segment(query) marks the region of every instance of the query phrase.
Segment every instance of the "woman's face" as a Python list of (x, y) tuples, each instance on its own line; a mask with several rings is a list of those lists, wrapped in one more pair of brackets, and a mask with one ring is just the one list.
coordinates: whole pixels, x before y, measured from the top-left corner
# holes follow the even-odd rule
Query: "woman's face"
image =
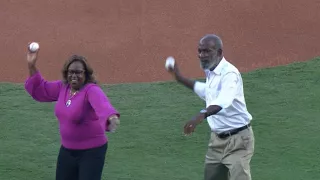
[(77, 61), (76, 61), (72, 63), (71, 63), (68, 68), (67, 77), (68, 82), (74, 90), (78, 90), (82, 87), (85, 82), (85, 70), (84, 66), (81, 62)]

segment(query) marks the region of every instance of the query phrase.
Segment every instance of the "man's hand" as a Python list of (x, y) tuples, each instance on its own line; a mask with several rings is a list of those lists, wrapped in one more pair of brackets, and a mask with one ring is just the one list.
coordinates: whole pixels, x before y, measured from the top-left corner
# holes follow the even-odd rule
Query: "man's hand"
[(187, 135), (188, 135), (194, 132), (195, 129), (198, 124), (195, 120), (191, 120), (187, 122), (184, 127), (184, 134)]
[(175, 64), (173, 68), (171, 67), (168, 68), (168, 72), (175, 78), (177, 79), (177, 78), (180, 74), (178, 66), (176, 62), (175, 63)]
[(175, 64), (173, 68), (169, 67), (168, 70), (168, 71), (177, 81), (178, 82), (182, 84), (188, 88), (192, 90), (193, 90), (193, 89), (195, 82), (194, 80), (191, 80), (182, 76), (180, 73), (179, 68), (177, 62), (175, 62)]
[(193, 133), (197, 125), (201, 123), (204, 118), (204, 114), (201, 113), (194, 118), (186, 123), (184, 127), (184, 133), (185, 135), (189, 135), (189, 134)]

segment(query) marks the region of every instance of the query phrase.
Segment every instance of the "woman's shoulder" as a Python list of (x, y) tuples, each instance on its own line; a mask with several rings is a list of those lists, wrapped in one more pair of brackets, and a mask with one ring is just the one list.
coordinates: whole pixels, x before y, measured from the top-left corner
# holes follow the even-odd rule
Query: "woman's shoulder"
[(104, 91), (101, 87), (100, 85), (93, 83), (89, 83), (85, 85), (82, 90), (84, 96), (85, 95), (87, 97), (101, 97), (106, 96), (105, 92)]
[(87, 93), (103, 91), (102, 87), (98, 84), (94, 83), (88, 83), (83, 87), (83, 91)]
[(83, 88), (86, 90), (88, 90), (92, 88), (101, 88), (98, 84), (94, 83), (87, 83)]
[(62, 90), (63, 89), (69, 88), (69, 84), (65, 82), (62, 80), (56, 80), (55, 82), (59, 84)]

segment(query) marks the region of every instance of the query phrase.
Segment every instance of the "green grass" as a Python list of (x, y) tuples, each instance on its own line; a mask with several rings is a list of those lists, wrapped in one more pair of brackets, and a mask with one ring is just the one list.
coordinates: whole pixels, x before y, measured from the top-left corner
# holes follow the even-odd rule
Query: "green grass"
[[(182, 133), (182, 127), (186, 121), (204, 107), (204, 102), (189, 90), (174, 82), (160, 82), (162, 83), (145, 84), (116, 85), (105, 87), (106, 92), (114, 105), (122, 113), (121, 126), (115, 134), (109, 134), (110, 141), (107, 157), (107, 164), (104, 171), (104, 179), (119, 180), (202, 180), (204, 158), (209, 137), (209, 128), (206, 122), (201, 124), (192, 136), (184, 137)], [(320, 150), (320, 135), (319, 110), (320, 102), (319, 98), (320, 90), (319, 76), (320, 58), (314, 60), (302, 63), (297, 63), (286, 66), (258, 70), (250, 73), (243, 74), (247, 105), (254, 118), (253, 125), (256, 138), (256, 151), (252, 161), (252, 171), (253, 179), (266, 180), (320, 180), (319, 160)], [(54, 179), (56, 158), (59, 146), (59, 137), (56, 120), (53, 113), (53, 104), (37, 103), (28, 96), (21, 85), (5, 84), (0, 84), (0, 143), (0, 179), (21, 180), (27, 179), (40, 180)]]

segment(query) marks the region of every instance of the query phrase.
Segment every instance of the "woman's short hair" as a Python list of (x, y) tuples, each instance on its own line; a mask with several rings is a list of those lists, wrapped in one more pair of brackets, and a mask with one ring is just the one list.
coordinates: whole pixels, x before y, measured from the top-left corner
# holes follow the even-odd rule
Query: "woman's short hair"
[(63, 82), (66, 83), (68, 82), (67, 78), (68, 74), (68, 69), (69, 67), (72, 63), (77, 61), (82, 63), (84, 67), (85, 72), (85, 83), (92, 83), (97, 84), (97, 81), (93, 73), (93, 70), (87, 61), (87, 60), (84, 56), (78, 55), (73, 55), (69, 57), (69, 58), (65, 63), (62, 70)]

